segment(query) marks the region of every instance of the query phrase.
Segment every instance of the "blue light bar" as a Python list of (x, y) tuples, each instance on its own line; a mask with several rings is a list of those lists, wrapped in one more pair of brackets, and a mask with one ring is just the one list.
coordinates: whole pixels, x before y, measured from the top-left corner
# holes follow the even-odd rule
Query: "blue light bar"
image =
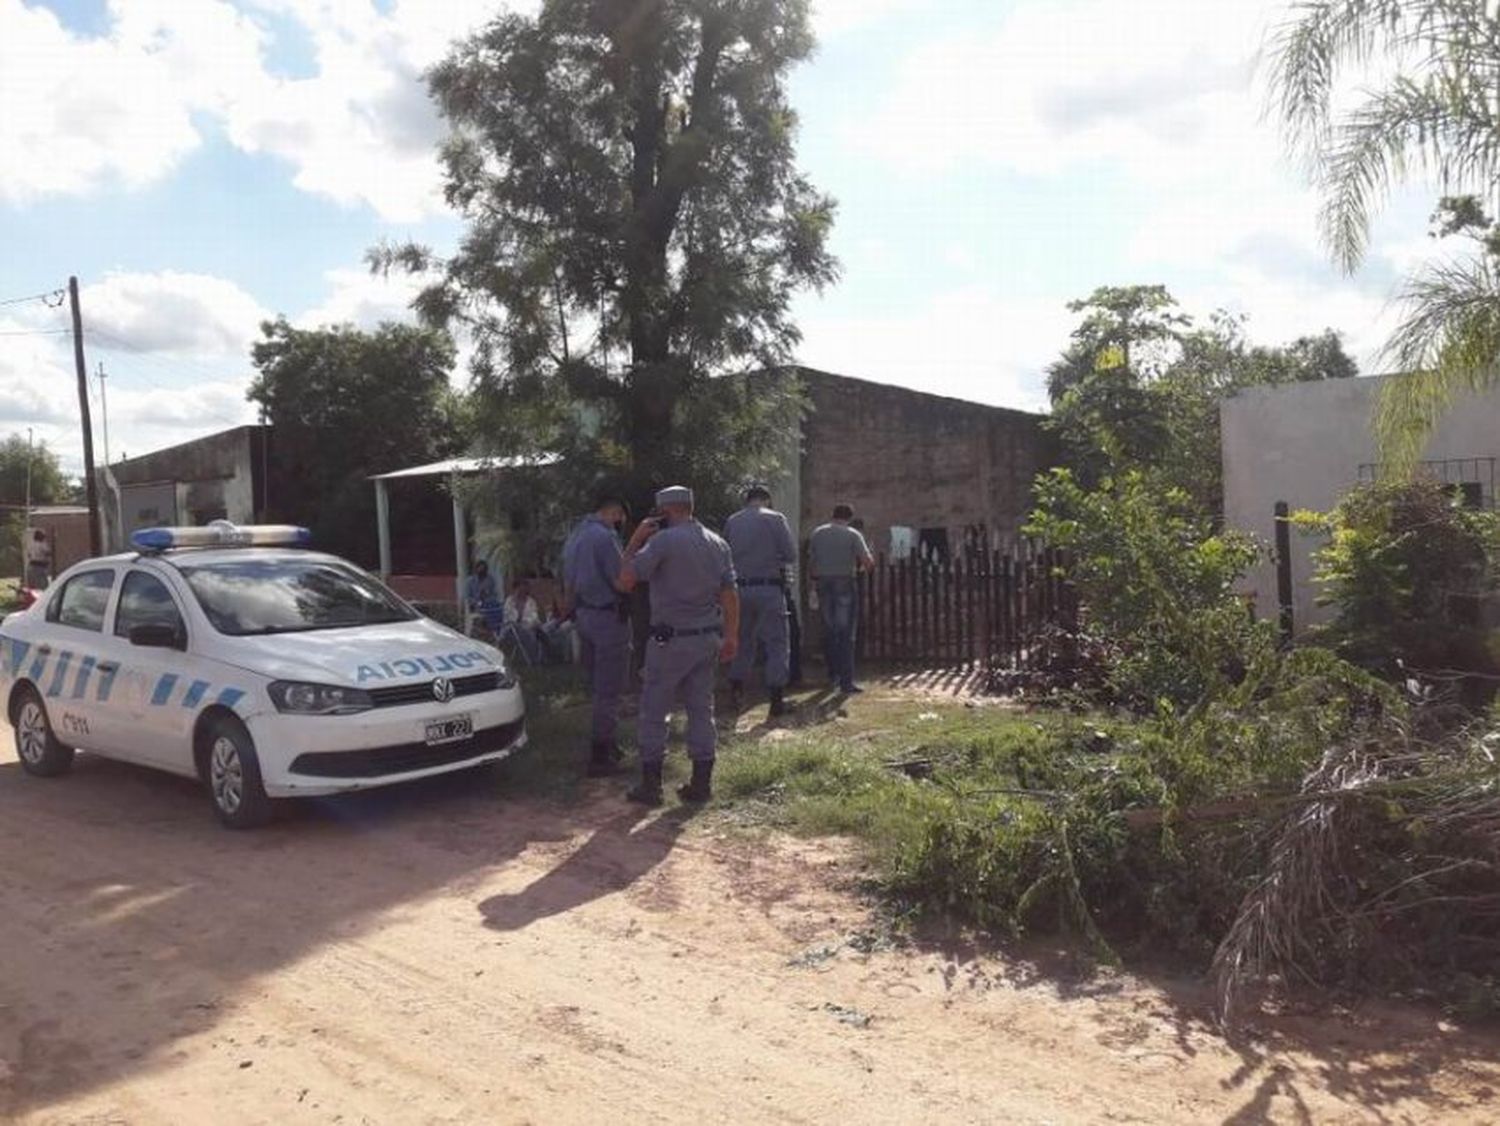
[(178, 548), (195, 548), (241, 546), (310, 546), (312, 536), (307, 528), (289, 525), (238, 526), (228, 521), (215, 521), (204, 527), (166, 527), (142, 529), (131, 533), (131, 544), (142, 552), (158, 552)]

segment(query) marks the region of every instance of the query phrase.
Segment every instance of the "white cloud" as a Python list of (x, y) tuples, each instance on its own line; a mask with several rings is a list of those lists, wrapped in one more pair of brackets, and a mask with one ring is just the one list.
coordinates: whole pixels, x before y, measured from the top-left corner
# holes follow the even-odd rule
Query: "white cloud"
[(302, 328), (317, 328), (325, 325), (352, 324), (364, 329), (371, 329), (383, 322), (411, 323), (416, 319), (409, 305), (425, 283), (423, 278), (394, 272), (388, 277), (371, 273), (365, 268), (338, 268), (324, 274), (329, 290), (323, 301), (297, 316), (296, 325)]
[(23, 203), (51, 194), (82, 194), (118, 182), (135, 188), (159, 177), (201, 142), (191, 119), (193, 100), (175, 87), (170, 74), (139, 45), (115, 39), (84, 40), (70, 34), (50, 11), (14, 0), (0, 0), (0, 159), (0, 201)]
[[(1276, 122), (1268, 119), (1258, 55), (1288, 11), (1285, 2), (1257, 0), (1019, 0), (984, 33), (930, 39), (911, 48), (881, 104), (844, 129), (847, 149), (925, 186), (935, 202), (943, 199), (943, 185), (977, 169), (1010, 174), (1033, 186), (1082, 179), (1119, 191), (1115, 224), (1121, 245), (1100, 250), (1097, 274), (1036, 305), (1050, 326), (1044, 334), (1012, 316), (1020, 337), (993, 334), (1009, 366), (1030, 366), (1020, 385), (1039, 392), (1043, 368), (1065, 343), (1072, 318), (1056, 316), (1064, 301), (1105, 282), (1166, 282), (1186, 311), (1202, 316), (1219, 307), (1249, 314), (1251, 339), (1271, 345), (1333, 326), (1366, 370), (1372, 370), (1397, 311), (1391, 301), (1392, 279), (1432, 250), (1421, 236), (1408, 193), (1400, 196), (1378, 228), (1369, 266), (1352, 280), (1334, 272), (1317, 230), (1318, 197), (1289, 158)], [(931, 330), (947, 349), (970, 349), (958, 370), (973, 370), (985, 356), (985, 333), (955, 322), (938, 326), (926, 310), (903, 319), (909, 332)], [(972, 310), (970, 316), (1000, 316), (1018, 303), (997, 300)], [(1063, 216), (1051, 216), (1059, 242), (1070, 237)], [(958, 269), (963, 258), (943, 255), (950, 267)], [(880, 366), (879, 348), (866, 362)]]
[(83, 287), (79, 303), (87, 312), (85, 337), (93, 336), (108, 347), (136, 353), (172, 353), (217, 356), (234, 355), (243, 357), (258, 334), (258, 325), (272, 315), (239, 286), (227, 279), (206, 275), (166, 271), (151, 274), (119, 273), (108, 275), (103, 282)]
[[(1257, 0), (1038, 0), (1016, 5), (991, 34), (969, 34), (925, 42), (912, 51), (900, 68), (885, 104), (850, 132), (854, 144), (913, 173), (943, 172), (969, 160), (1041, 175), (1083, 164), (1126, 170), (1137, 176), (1176, 181), (1185, 174), (1226, 176), (1264, 148), (1259, 142), (1250, 153), (1243, 147), (1256, 129), (1256, 107), (1248, 94), (1255, 55), (1275, 5)], [(1208, 146), (1233, 159), (1197, 166), (1163, 157), (1190, 155)]]
[(246, 383), (234, 379), (215, 382), (199, 382), (188, 388), (125, 387), (110, 395), (109, 403), (111, 425), (119, 425), (139, 440), (135, 453), (145, 453), (151, 446), (143, 444), (153, 432), (173, 432), (172, 441), (183, 441), (188, 437), (179, 432), (203, 433), (255, 421), (257, 410), (245, 397)]
[(983, 285), (974, 285), (938, 293), (916, 307), (903, 307), (886, 315), (843, 314), (811, 296), (798, 304), (804, 339), (796, 354), (799, 362), (809, 367), (1015, 409), (1043, 410), (1046, 401), (1039, 374), (1059, 352), (1073, 326), (1074, 317), (1065, 308), (1065, 297), (1006, 297)]
[(859, 28), (877, 23), (900, 12), (915, 10), (920, 0), (812, 0), (812, 19), (814, 30), (820, 39), (830, 38)]
[[(0, 169), (0, 200), (18, 204), (57, 194), (82, 195), (115, 186), (138, 187), (162, 178), (202, 142), (204, 122), (218, 123), (236, 147), (287, 161), (297, 187), (347, 205), (368, 205), (388, 220), (413, 221), (443, 210), (435, 148), (442, 130), (421, 74), (442, 57), (451, 42), (500, 10), (494, 0), (445, 0), (440, 4), (403, 0), (383, 10), (369, 0), (243, 0), (243, 8), (222, 0), (108, 0), (108, 31), (97, 38), (73, 34), (49, 11), (14, 0), (0, 0)], [(297, 79), (274, 73), (267, 63), (274, 39), (264, 16), (283, 15), (304, 29), (312, 45), (317, 73)]]
[[(65, 347), (71, 347), (68, 336), (20, 335), (48, 330), (47, 322), (39, 318), (13, 316), (0, 319), (0, 426), (10, 433), (27, 425), (54, 426), (63, 424), (76, 415), (77, 405), (73, 393), (72, 368), (64, 365)], [(53, 317), (51, 324), (62, 323)]]
[[(165, 271), (158, 273), (115, 273), (81, 290), (96, 456), (103, 461), (105, 413), (96, 374), (101, 361), (107, 373), (107, 409), (112, 453), (117, 459), (122, 450), (140, 453), (255, 419), (255, 411), (244, 398), (250, 372), (249, 347), (268, 311), (236, 284), (216, 276)], [(0, 435), (32, 429), (57, 452), (70, 473), (82, 470), (82, 444), (72, 343), (65, 307), (53, 308), (39, 301), (8, 306), (0, 320)]]

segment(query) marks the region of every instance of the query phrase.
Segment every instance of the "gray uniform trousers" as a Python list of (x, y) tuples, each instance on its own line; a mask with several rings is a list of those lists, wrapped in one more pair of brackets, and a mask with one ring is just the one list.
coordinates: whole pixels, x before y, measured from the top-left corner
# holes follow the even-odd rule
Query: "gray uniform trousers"
[(622, 621), (614, 609), (597, 609), (580, 606), (577, 611), (577, 625), (582, 644), (582, 656), (591, 695), (592, 739), (596, 741), (613, 741), (616, 737), (620, 699), (625, 689), (628, 677), (631, 641), (631, 627), (629, 621)]
[(790, 653), (788, 625), (788, 608), (784, 588), (779, 585), (744, 586), (740, 590), (741, 613), (738, 654), (730, 669), (730, 679), (745, 683), (750, 677), (759, 651), (763, 648), (765, 656), (764, 682), (767, 688), (784, 688), (788, 682)]
[(643, 765), (662, 763), (666, 752), (669, 718), (679, 694), (687, 717), (687, 743), (690, 760), (709, 763), (715, 760), (717, 736), (714, 718), (714, 683), (722, 637), (715, 631), (704, 635), (672, 638), (664, 644), (652, 640), (647, 642), (637, 734), (640, 759)]

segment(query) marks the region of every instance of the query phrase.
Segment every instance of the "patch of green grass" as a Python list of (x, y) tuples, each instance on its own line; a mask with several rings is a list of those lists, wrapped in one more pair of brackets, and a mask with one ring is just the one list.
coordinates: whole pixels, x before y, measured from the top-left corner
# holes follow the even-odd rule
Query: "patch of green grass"
[[(1122, 895), (1121, 878), (1153, 857), (1134, 858), (1120, 810), (1161, 801), (1150, 771), (1143, 770), (1145, 729), (1131, 721), (1056, 712), (1029, 713), (1003, 705), (980, 706), (877, 689), (850, 701), (820, 693), (798, 693), (794, 715), (783, 725), (766, 725), (762, 703), (734, 724), (722, 715), (719, 759), (708, 823), (723, 829), (754, 832), (772, 828), (807, 836), (839, 836), (855, 841), (871, 862), (875, 885), (905, 910), (926, 909), (970, 919), (990, 929), (1016, 931), (1030, 924), (1076, 928), (1100, 953), (1108, 950), (1095, 919), (1124, 901), (1137, 914), (1141, 895)], [(625, 787), (627, 781), (585, 782), (590, 707), (576, 668), (521, 669), (528, 705), (530, 747), (499, 767), (505, 793), (566, 804)], [(668, 791), (688, 770), (679, 715), (667, 762)], [(633, 724), (627, 720), (619, 733), (632, 771), (635, 767)]]

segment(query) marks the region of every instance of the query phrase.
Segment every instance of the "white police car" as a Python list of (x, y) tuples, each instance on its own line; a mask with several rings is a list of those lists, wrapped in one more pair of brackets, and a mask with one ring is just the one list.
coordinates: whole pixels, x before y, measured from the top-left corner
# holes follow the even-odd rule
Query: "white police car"
[(500, 760), (525, 744), (523, 698), (500, 653), (425, 618), (370, 575), (342, 559), (297, 548), (307, 531), (289, 527), (238, 527), (220, 522), (206, 528), (154, 529), (134, 534), (139, 553), (89, 560), (64, 572), (35, 606), (0, 622), (0, 685), (23, 768), (33, 775), (54, 776), (70, 769), (75, 748), (202, 779), (221, 821), (238, 829), (267, 820), (275, 798), (329, 794), (408, 780)]

